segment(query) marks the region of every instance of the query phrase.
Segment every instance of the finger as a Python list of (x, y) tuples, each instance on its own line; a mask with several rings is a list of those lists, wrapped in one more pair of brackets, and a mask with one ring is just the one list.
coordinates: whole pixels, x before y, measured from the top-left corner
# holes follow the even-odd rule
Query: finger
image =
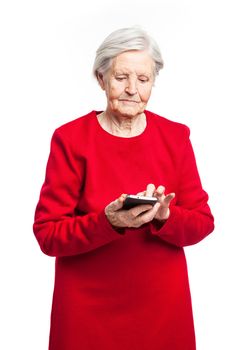
[(153, 184), (148, 184), (145, 192), (147, 193), (144, 195), (149, 196), (153, 196), (155, 189), (155, 185)]
[(142, 213), (137, 217), (140, 218), (140, 222), (141, 224), (149, 222), (154, 218), (160, 205), (159, 203), (156, 203), (151, 209), (147, 210), (143, 213)]
[(131, 209), (130, 210), (132, 215), (136, 218), (136, 217), (140, 217), (144, 215), (144, 213), (148, 213), (150, 216), (150, 212), (153, 217), (154, 217), (157, 212), (160, 205), (158, 202), (156, 204), (152, 206), (153, 205), (146, 204), (137, 206)]
[(163, 207), (164, 205), (168, 207), (169, 207), (170, 203), (175, 197), (175, 193), (171, 193), (167, 195), (166, 195), (163, 201)]
[(164, 195), (165, 191), (165, 187), (164, 186), (160, 186), (155, 190), (154, 195), (158, 200), (159, 202), (163, 202), (163, 201), (165, 197), (165, 193)]
[(141, 191), (143, 192), (139, 192), (135, 195), (141, 196), (145, 196), (146, 195), (146, 191)]
[(126, 197), (126, 194), (122, 194), (121, 196), (114, 201), (110, 203), (108, 209), (111, 211), (116, 211), (122, 208)]
[(117, 200), (117, 209), (115, 210), (121, 209), (123, 206), (125, 200), (127, 196), (127, 194), (122, 194)]
[(165, 191), (165, 187), (161, 185), (159, 186), (158, 187), (155, 192), (157, 193), (155, 194), (159, 194), (157, 195), (162, 196), (163, 195)]
[(130, 214), (133, 218), (137, 218), (136, 217), (141, 215), (142, 213), (151, 209), (152, 207), (152, 205), (148, 204), (142, 204), (144, 205), (139, 205), (132, 208), (128, 210), (128, 214)]
[(121, 196), (117, 199), (121, 202), (124, 203), (125, 200), (127, 196), (127, 194), (121, 194)]

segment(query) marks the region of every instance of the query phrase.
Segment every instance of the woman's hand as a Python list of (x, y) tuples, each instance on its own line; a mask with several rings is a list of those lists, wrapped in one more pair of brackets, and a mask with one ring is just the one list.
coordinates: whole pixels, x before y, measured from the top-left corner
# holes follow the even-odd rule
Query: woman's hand
[(156, 214), (159, 207), (159, 203), (156, 203), (154, 206), (146, 204), (144, 205), (139, 205), (135, 207), (128, 210), (122, 209), (124, 200), (125, 200), (126, 196), (124, 193), (119, 198), (109, 204), (105, 209), (105, 213), (107, 218), (112, 226), (120, 228), (127, 227), (133, 228), (137, 228), (153, 220)]
[(150, 196), (154, 196), (158, 199), (158, 203), (153, 206), (147, 204), (145, 205), (139, 205), (131, 209), (127, 210), (122, 209), (126, 194), (122, 194), (119, 198), (109, 204), (105, 209), (105, 213), (108, 219), (112, 226), (120, 228), (127, 227), (132, 227), (137, 228), (153, 220), (154, 218), (160, 221), (167, 220), (170, 214), (170, 208), (169, 210), (170, 203), (176, 194), (172, 193), (165, 195), (165, 186), (160, 186), (156, 189), (153, 184), (148, 184), (146, 190), (142, 192), (138, 193), (138, 195)]
[(176, 193), (172, 193), (165, 195), (165, 187), (163, 186), (159, 186), (156, 190), (154, 185), (150, 183), (147, 187), (146, 191), (140, 193), (141, 195), (150, 196), (155, 196), (158, 200), (159, 204), (157, 207), (157, 211), (155, 216), (155, 220), (156, 219), (160, 221), (163, 221), (168, 219), (170, 214), (170, 210), (169, 207), (171, 202), (174, 198)]
[(155, 216), (156, 219), (160, 221), (163, 221), (168, 219), (170, 214), (170, 211), (169, 207), (171, 202), (175, 197), (175, 193), (172, 193), (165, 195), (165, 188), (164, 186), (160, 186), (155, 190), (153, 195), (157, 198), (159, 202), (159, 206), (157, 212)]

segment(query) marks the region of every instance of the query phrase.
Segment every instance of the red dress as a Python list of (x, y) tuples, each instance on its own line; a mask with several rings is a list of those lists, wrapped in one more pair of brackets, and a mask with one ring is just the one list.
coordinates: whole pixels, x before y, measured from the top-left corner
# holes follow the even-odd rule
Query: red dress
[[(186, 263), (183, 247), (199, 242), (214, 229), (213, 218), (207, 203), (208, 197), (201, 185), (191, 144), (189, 138), (189, 129), (184, 125), (170, 121), (146, 110), (147, 126), (143, 133), (135, 137), (125, 138), (114, 136), (103, 130), (97, 119), (97, 112), (93, 111), (87, 115), (66, 124), (57, 129), (53, 135), (45, 180), (41, 192), (35, 215), (34, 232), (41, 248), (45, 254), (56, 257), (55, 285), (53, 298), (49, 350), (195, 350), (194, 328)], [(105, 206), (123, 193), (134, 194), (145, 189), (148, 183), (166, 186), (166, 193), (175, 192), (177, 197), (172, 201), (170, 218), (163, 225), (155, 220), (137, 229), (126, 229), (121, 232), (116, 231), (107, 220), (104, 213)]]

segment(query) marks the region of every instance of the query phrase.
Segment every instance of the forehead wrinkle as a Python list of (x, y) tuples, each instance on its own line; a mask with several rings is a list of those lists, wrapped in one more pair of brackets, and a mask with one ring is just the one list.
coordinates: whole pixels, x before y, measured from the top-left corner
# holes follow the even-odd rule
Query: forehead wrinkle
[[(128, 63), (126, 64), (122, 62), (118, 61), (118, 57), (115, 57), (112, 63), (112, 65), (111, 67), (114, 74), (122, 74), (128, 75), (132, 73), (136, 72), (137, 76), (144, 75), (149, 76), (153, 75), (151, 74), (153, 71), (153, 65), (152, 63), (150, 67), (147, 72), (144, 70), (145, 68), (143, 63), (139, 63), (131, 61), (129, 64), (129, 68), (128, 65)], [(134, 67), (132, 66), (135, 65)]]
[(148, 77), (152, 76), (152, 69), (149, 71), (145, 71), (143, 66), (143, 70), (137, 69), (132, 70), (127, 67), (122, 67), (118, 69), (113, 69), (113, 75), (124, 75), (128, 76), (135, 73), (138, 76), (144, 76)]

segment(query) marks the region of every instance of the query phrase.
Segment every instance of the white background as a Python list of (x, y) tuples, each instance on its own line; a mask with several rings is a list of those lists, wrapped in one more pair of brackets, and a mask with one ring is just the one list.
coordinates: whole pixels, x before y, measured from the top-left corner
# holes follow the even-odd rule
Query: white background
[(0, 70), (1, 126), (0, 130), (1, 170), (1, 247), (0, 262), (1, 270), (0, 305), (1, 329), (0, 348), (4, 350), (14, 349), (35, 350), (47, 349), (54, 271), (54, 259), (42, 254), (32, 232), (33, 215), (44, 176), (51, 135), (56, 127), (94, 109), (104, 109), (105, 98), (91, 74), (95, 51), (103, 39), (115, 29), (136, 24), (143, 26), (159, 43), (165, 63), (153, 92), (148, 109), (173, 120), (187, 124), (191, 130), (191, 136), (203, 185), (210, 196), (210, 204), (216, 220), (216, 228), (213, 234), (197, 245), (186, 248), (194, 312), (198, 350), (238, 350), (237, 325), (238, 306), (237, 211), (237, 152), (238, 148), (236, 119), (238, 111), (237, 102), (238, 61), (237, 42), (238, 21), (235, 1), (153, 0), (138, 1), (130, 0), (108, 0), (92, 1), (56, 0), (26, 1), (8, 0), (0, 4), (0, 33), (1, 37)]

